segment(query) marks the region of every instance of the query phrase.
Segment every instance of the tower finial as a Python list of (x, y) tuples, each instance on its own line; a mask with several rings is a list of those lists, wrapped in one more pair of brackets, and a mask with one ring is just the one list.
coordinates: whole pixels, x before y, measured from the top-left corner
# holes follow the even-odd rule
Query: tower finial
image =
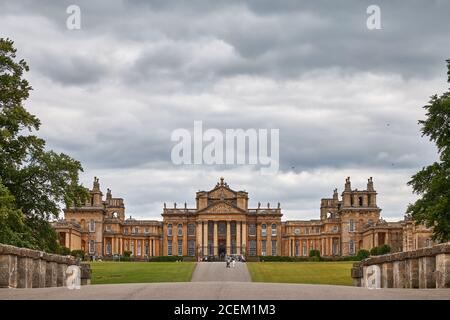
[(222, 185), (223, 187), (224, 183), (224, 178), (222, 175), (220, 178), (220, 185)]

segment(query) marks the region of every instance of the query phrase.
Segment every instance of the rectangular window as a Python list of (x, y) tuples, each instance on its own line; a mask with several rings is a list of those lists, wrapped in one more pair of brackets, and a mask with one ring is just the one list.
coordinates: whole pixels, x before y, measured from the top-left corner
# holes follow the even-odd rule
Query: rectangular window
[(271, 249), (272, 253), (271, 251), (272, 256), (276, 256), (277, 254), (277, 242), (276, 240), (272, 240), (272, 247)]
[(261, 232), (261, 236), (265, 237), (267, 233), (267, 229), (266, 225), (262, 225)]
[(139, 228), (136, 227), (134, 230), (134, 233), (137, 234), (139, 233)]
[(303, 256), (307, 256), (307, 246), (305, 241), (303, 244)]
[(124, 230), (124, 234), (127, 235), (128, 235), (128, 228), (125, 228)]
[(95, 244), (94, 240), (90, 240), (89, 243), (89, 253), (92, 254), (95, 252)]
[(183, 247), (183, 242), (182, 240), (178, 240), (178, 256), (182, 256), (183, 254), (182, 245)]
[(145, 242), (145, 250), (144, 248), (145, 252), (145, 255), (149, 255), (149, 243), (147, 239)]
[(134, 241), (131, 241), (131, 254), (134, 255), (135, 254)]
[(355, 250), (354, 241), (352, 240), (350, 240), (349, 245), (349, 253), (350, 255), (354, 255), (355, 254)]
[(295, 243), (295, 256), (300, 256), (300, 243), (301, 242), (297, 241)]
[(107, 255), (111, 255), (112, 251), (111, 243), (107, 243), (106, 250)]
[(249, 252), (250, 256), (256, 256), (256, 240), (250, 240), (249, 242), (250, 248)]
[(172, 236), (172, 224), (168, 224), (167, 229), (167, 234), (168, 236)]
[(256, 225), (254, 224), (250, 224), (249, 227), (249, 235), (251, 236), (255, 236), (256, 234)]
[(190, 223), (189, 225), (188, 223), (188, 236), (195, 236), (195, 225), (194, 223)]
[(261, 243), (261, 254), (262, 256), (266, 256), (266, 252), (267, 242), (266, 240), (262, 240)]
[(177, 234), (178, 236), (182, 236), (183, 234), (182, 226), (183, 228), (182, 224), (179, 224), (178, 226), (178, 230)]
[(195, 240), (189, 240), (188, 243), (188, 255), (191, 256), (195, 256)]
[(149, 228), (145, 228), (145, 233), (148, 234), (149, 232)]
[(271, 236), (277, 236), (277, 232), (276, 225), (274, 224), (272, 224), (271, 229)]
[(95, 221), (93, 220), (91, 220), (89, 226), (89, 231), (91, 232), (95, 232)]
[(350, 232), (354, 232), (355, 230), (355, 224), (353, 219), (350, 219), (349, 224), (349, 230)]
[(172, 240), (168, 240), (168, 256), (172, 256)]

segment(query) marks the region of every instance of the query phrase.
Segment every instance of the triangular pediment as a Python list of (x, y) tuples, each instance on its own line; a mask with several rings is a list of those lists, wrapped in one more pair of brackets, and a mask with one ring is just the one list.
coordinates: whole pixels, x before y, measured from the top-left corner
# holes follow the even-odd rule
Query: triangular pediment
[(236, 192), (233, 191), (227, 187), (223, 186), (218, 186), (220, 187), (217, 187), (208, 193), (208, 197), (210, 198), (221, 199), (225, 199), (236, 198)]
[(241, 213), (246, 213), (246, 211), (221, 200), (220, 202), (216, 202), (199, 211), (198, 213), (214, 213), (220, 214)]

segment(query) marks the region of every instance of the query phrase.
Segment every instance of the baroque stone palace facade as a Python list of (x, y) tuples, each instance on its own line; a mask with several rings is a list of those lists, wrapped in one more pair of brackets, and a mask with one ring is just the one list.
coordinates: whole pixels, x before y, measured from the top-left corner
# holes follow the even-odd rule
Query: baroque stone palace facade
[(343, 256), (354, 255), (361, 249), (368, 249), (388, 243), (393, 252), (412, 250), (432, 245), (431, 238), (431, 231), (407, 219), (397, 222), (387, 222), (381, 219), (380, 214), (381, 209), (377, 206), (377, 193), (374, 188), (372, 178), (368, 179), (366, 190), (351, 189), (350, 177), (346, 179), (345, 186), (340, 200), (336, 188), (331, 198), (321, 199), (320, 219), (304, 221), (282, 221), (282, 210), (279, 203), (275, 208), (258, 204), (257, 208), (248, 208), (248, 193), (244, 191), (233, 191), (222, 177), (212, 190), (196, 192), (196, 208), (177, 207), (176, 203), (170, 208), (164, 204), (162, 216), (164, 221), (126, 219), (124, 202), (122, 198), (113, 198), (109, 188), (104, 199), (100, 189), (99, 180), (95, 177), (89, 200), (82, 207), (69, 207), (64, 210), (65, 219), (54, 222), (54, 227), (59, 234), (60, 244), (73, 250), (83, 250), (88, 254), (107, 258), (130, 251), (135, 258), (140, 259), (155, 256), (222, 256), (226, 254), (241, 254), (245, 256), (308, 256), (311, 249), (320, 250), (322, 256)]

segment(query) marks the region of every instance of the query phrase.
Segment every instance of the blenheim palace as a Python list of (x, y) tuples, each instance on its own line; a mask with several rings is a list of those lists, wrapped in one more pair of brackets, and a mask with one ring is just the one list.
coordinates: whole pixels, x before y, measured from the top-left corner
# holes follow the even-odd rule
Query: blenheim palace
[(340, 199), (336, 188), (330, 198), (320, 199), (320, 219), (304, 221), (295, 220), (283, 221), (280, 203), (275, 207), (258, 204), (257, 208), (248, 208), (249, 197), (246, 191), (233, 191), (222, 177), (212, 190), (196, 192), (196, 208), (188, 208), (186, 204), (180, 207), (175, 204), (171, 207), (163, 206), (162, 221), (126, 219), (124, 202), (122, 198), (114, 198), (108, 188), (105, 199), (100, 189), (99, 180), (95, 177), (89, 200), (81, 207), (69, 207), (64, 210), (65, 218), (52, 223), (58, 233), (60, 244), (72, 250), (84, 250), (87, 254), (108, 259), (130, 250), (134, 259), (147, 259), (153, 256), (192, 256), (198, 257), (213, 256), (218, 257), (231, 254), (249, 256), (308, 256), (311, 249), (319, 250), (322, 256), (343, 256), (354, 255), (361, 249), (368, 249), (388, 243), (392, 252), (407, 251), (432, 245), (430, 230), (408, 218), (398, 222), (387, 222), (380, 218), (380, 209), (377, 205), (377, 197), (372, 178), (368, 179), (366, 190), (352, 189), (350, 178), (346, 179), (344, 188)]

